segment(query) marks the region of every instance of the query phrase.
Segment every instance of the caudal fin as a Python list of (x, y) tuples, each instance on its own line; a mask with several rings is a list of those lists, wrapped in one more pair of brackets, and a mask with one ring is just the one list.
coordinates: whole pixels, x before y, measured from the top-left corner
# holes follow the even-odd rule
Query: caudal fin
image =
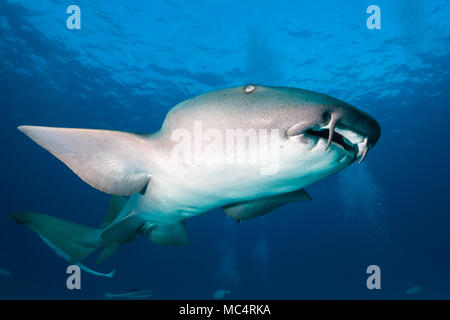
[(57, 254), (72, 263), (76, 263), (82, 260), (95, 251), (105, 245), (104, 241), (100, 238), (101, 229), (91, 228), (63, 220), (58, 218), (36, 213), (19, 212), (9, 215), (17, 224), (25, 224), (38, 234)]

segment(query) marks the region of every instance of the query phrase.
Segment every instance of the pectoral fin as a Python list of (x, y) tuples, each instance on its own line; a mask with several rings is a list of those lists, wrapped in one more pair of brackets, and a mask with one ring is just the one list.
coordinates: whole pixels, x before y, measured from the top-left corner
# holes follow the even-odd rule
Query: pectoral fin
[(291, 202), (311, 200), (311, 197), (307, 194), (305, 190), (301, 189), (296, 191), (291, 192), (267, 197), (231, 204), (223, 207), (224, 212), (229, 216), (239, 221), (249, 219), (266, 214), (278, 207)]
[(120, 195), (130, 195), (138, 192), (147, 186), (150, 179), (150, 175), (147, 169), (149, 159), (146, 155), (149, 149), (149, 140), (139, 135), (125, 132), (101, 130), (58, 128), (31, 126), (21, 126), (17, 128), (41, 146), (47, 150), (64, 163), (82, 179), (93, 187), (106, 193)]

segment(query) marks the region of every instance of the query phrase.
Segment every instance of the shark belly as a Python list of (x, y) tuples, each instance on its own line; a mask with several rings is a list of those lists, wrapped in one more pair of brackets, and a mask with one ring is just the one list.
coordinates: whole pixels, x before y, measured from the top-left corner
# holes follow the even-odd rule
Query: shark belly
[[(292, 139), (283, 141), (280, 146), (283, 151), (279, 153), (276, 165), (278, 171), (274, 174), (263, 175), (261, 170), (268, 166), (268, 163), (256, 164), (225, 164), (223, 160), (218, 163), (209, 163), (205, 160), (203, 164), (188, 166), (184, 164), (160, 168), (152, 178), (145, 194), (136, 194), (131, 197), (135, 213), (150, 221), (165, 223), (177, 222), (206, 213), (216, 208), (246, 200), (257, 199), (298, 190), (310, 185), (341, 170), (352, 163), (353, 155), (345, 151), (330, 153), (328, 157), (323, 157), (320, 164), (317, 159), (309, 160), (312, 153), (325, 147), (325, 143), (322, 139), (312, 143), (307, 153), (299, 147), (298, 141)], [(326, 167), (323, 171), (310, 169), (321, 166)]]

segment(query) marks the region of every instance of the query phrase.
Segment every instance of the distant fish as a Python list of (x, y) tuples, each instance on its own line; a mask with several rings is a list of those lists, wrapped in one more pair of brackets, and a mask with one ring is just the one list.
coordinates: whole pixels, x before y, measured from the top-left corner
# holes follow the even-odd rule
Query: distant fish
[(4, 276), (5, 277), (10, 277), (12, 275), (10, 271), (4, 269), (0, 269), (0, 275)]
[(417, 294), (422, 291), (423, 288), (420, 286), (414, 286), (406, 290), (406, 294), (408, 295), (412, 295)]
[(125, 293), (115, 294), (109, 293), (105, 293), (105, 298), (110, 299), (120, 299), (118, 300), (124, 299), (141, 300), (146, 299), (152, 296), (152, 290), (143, 290), (133, 289), (130, 291)]
[(216, 299), (223, 299), (226, 295), (230, 295), (230, 291), (228, 290), (223, 289), (219, 289), (215, 291), (212, 295), (213, 298)]

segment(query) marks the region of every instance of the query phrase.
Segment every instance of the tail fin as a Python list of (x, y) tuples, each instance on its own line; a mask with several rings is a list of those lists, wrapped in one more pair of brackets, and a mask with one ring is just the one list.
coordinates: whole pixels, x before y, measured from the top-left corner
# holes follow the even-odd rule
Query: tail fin
[(57, 254), (66, 259), (71, 263), (76, 263), (82, 260), (95, 251), (105, 245), (104, 241), (100, 238), (101, 229), (97, 229), (80, 225), (54, 217), (36, 213), (30, 213), (20, 212), (9, 215), (17, 224), (26, 224), (42, 238)]
[(79, 262), (79, 263), (76, 264), (83, 270), (91, 274), (96, 276), (100, 276), (110, 278), (114, 277), (115, 273), (116, 273), (116, 269), (113, 269), (111, 272), (107, 273), (103, 273), (95, 271), (91, 269), (85, 265)]

